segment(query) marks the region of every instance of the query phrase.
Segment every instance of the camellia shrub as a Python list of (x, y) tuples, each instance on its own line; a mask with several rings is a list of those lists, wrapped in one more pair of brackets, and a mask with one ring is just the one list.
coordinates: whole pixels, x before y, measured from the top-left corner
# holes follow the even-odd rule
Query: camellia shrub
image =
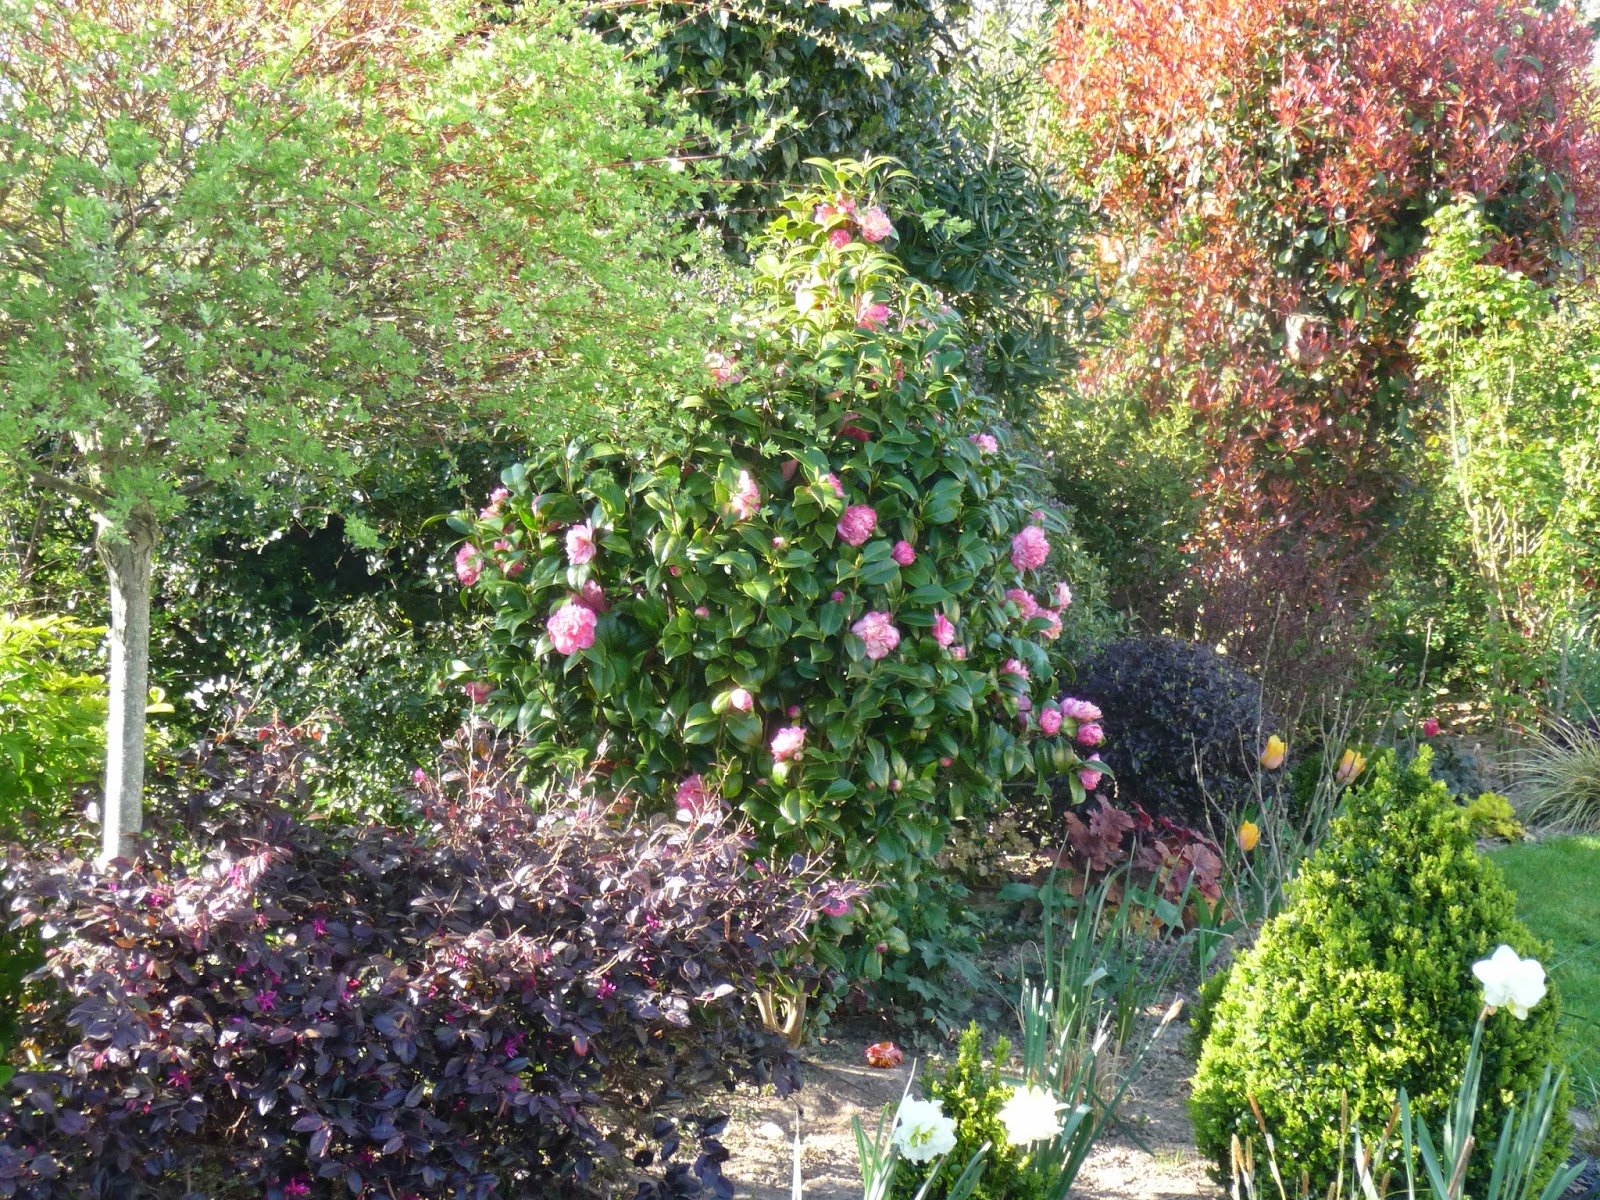
[(822, 185), (792, 197), (755, 256), (760, 293), (738, 318), (741, 343), (714, 351), (705, 387), (683, 406), (705, 423), (673, 448), (638, 453), (598, 443), (559, 445), (510, 471), (484, 511), (455, 519), (469, 539), (457, 554), (457, 574), (490, 608), (493, 623), (479, 677), (465, 685), (494, 721), (526, 733), (534, 760), (594, 772), (609, 788), (696, 810), (716, 796), (743, 808), (769, 842), (784, 848), (839, 849), (845, 868), (913, 878), (940, 849), (952, 818), (993, 809), (1006, 782), (1031, 770), (1073, 771), (1079, 795), (1099, 777), (1085, 757), (1105, 736), (1098, 721), (1050, 697), (1049, 640), (1057, 635), (1071, 588), (1044, 576), (1055, 519), (1038, 505), (964, 373), (964, 327), (932, 291), (903, 275), (892, 254), (899, 220), (874, 200), (896, 175), (882, 163), (819, 165)]
[(50, 946), (37, 1005), (27, 1010), (20, 1033), (35, 1049), (0, 1112), (0, 1195), (25, 1197), (202, 1195), (403, 1197), (580, 1196), (608, 1194), (595, 1168), (620, 1156), (613, 1129), (641, 1126), (654, 1103), (691, 1095), (741, 1075), (786, 1086), (794, 1081), (787, 1046), (745, 1021), (748, 995), (777, 953), (796, 949), (823, 911), (860, 893), (791, 863), (752, 864), (741, 832), (705, 813), (685, 822), (620, 823), (605, 806), (561, 798), (537, 807), (514, 781), (505, 749), (482, 731), (463, 737), (435, 774), (417, 773), (413, 796), (422, 816), (417, 829), (297, 823), (286, 811), (302, 801), (302, 742), (280, 723), (204, 746), (180, 774), (163, 808), (181, 810), (203, 849), (180, 858), (151, 849), (138, 867), (107, 873), (65, 858), (13, 859), (8, 880), (12, 914)]
[[(1257, 1105), (1286, 1178), (1308, 1174), (1313, 1195), (1328, 1188), (1350, 1148), (1340, 1134), (1343, 1112), (1370, 1142), (1388, 1123), (1397, 1090), (1404, 1088), (1419, 1118), (1434, 1126), (1454, 1097), (1483, 1000), (1472, 966), (1506, 943), (1523, 956), (1549, 957), (1515, 916), (1514, 897), (1495, 866), (1475, 853), (1465, 814), (1430, 776), (1427, 748), (1402, 769), (1389, 751), (1375, 758), (1367, 784), (1351, 793), (1326, 842), (1307, 862), (1292, 889), (1290, 907), (1266, 924), (1257, 945), (1235, 961), (1214, 1013), (1195, 1077), (1191, 1105), (1198, 1147), (1226, 1169), (1232, 1137), (1255, 1142), (1258, 1160), (1266, 1153), (1252, 1105)], [(1509, 1106), (1520, 1103), (1558, 1052), (1558, 1001), (1554, 995), (1519, 1018), (1506, 1008), (1489, 1017), (1483, 1041), (1484, 1067), (1476, 1134), (1480, 1145), (1492, 1145)], [(1545, 1175), (1559, 1163), (1569, 1142), (1562, 1101), (1547, 1146)], [(1483, 1155), (1469, 1173), (1468, 1192), (1480, 1195), (1490, 1164)]]

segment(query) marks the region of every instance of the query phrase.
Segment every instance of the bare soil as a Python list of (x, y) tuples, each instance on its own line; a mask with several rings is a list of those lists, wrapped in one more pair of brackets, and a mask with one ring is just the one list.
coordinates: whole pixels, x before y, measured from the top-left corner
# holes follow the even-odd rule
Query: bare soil
[[(870, 1137), (885, 1106), (899, 1102), (912, 1069), (912, 1061), (891, 1071), (866, 1067), (861, 1046), (837, 1041), (809, 1049), (804, 1056), (805, 1087), (789, 1099), (743, 1089), (733, 1098), (730, 1124), (722, 1139), (733, 1154), (726, 1168), (741, 1198), (752, 1200), (790, 1200), (795, 1129), (802, 1131), (801, 1172), (806, 1200), (859, 1200), (862, 1190), (851, 1120), (858, 1117)], [(1196, 1154), (1186, 1107), (1193, 1064), (1182, 1052), (1180, 1029), (1170, 1027), (1147, 1058), (1122, 1108), (1123, 1131), (1115, 1129), (1095, 1148), (1074, 1188), (1075, 1194), (1111, 1200), (1181, 1200), (1221, 1197), (1222, 1191), (1207, 1175), (1206, 1163)], [(938, 1065), (925, 1063), (917, 1067), (919, 1075)]]

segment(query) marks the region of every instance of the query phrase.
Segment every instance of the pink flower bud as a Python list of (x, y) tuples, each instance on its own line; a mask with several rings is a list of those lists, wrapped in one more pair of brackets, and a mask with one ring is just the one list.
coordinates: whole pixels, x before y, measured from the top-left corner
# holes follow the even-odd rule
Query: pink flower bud
[(754, 698), (748, 690), (741, 687), (733, 689), (729, 694), (729, 706), (740, 712), (750, 712), (754, 706)]

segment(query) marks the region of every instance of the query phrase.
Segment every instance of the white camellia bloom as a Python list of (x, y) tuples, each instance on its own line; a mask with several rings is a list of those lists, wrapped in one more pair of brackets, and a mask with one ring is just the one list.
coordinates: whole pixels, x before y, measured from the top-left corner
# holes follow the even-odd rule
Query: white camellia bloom
[(928, 1162), (950, 1152), (956, 1146), (955, 1121), (945, 1115), (940, 1102), (908, 1098), (902, 1101), (897, 1112), (892, 1140), (894, 1145), (903, 1157), (914, 1162)]
[(1006, 1130), (1009, 1145), (1020, 1146), (1051, 1139), (1058, 1135), (1061, 1129), (1060, 1111), (1068, 1105), (1059, 1101), (1054, 1093), (1043, 1087), (1029, 1085), (1015, 1089), (998, 1113), (998, 1118)]
[(1545, 996), (1547, 990), (1544, 969), (1536, 959), (1519, 957), (1509, 945), (1501, 944), (1490, 958), (1474, 963), (1473, 972), (1483, 985), (1484, 1001), (1491, 1008), (1508, 1007), (1517, 1019), (1526, 1019), (1530, 1010)]

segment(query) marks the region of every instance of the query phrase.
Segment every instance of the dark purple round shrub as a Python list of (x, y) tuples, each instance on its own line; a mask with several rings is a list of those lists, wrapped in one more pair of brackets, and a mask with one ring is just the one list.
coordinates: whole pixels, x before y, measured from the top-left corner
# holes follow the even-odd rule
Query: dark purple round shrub
[[(645, 1113), (742, 1076), (792, 1085), (794, 1062), (785, 1045), (746, 1020), (747, 995), (782, 952), (801, 944), (823, 908), (860, 890), (822, 879), (803, 862), (752, 864), (743, 836), (708, 813), (694, 824), (625, 824), (603, 806), (565, 798), (533, 804), (515, 780), (505, 748), (484, 734), (464, 735), (435, 776), (417, 775), (417, 827), (348, 829), (292, 819), (279, 802), (295, 794), (302, 748), (295, 731), (278, 723), (204, 746), (181, 773), (176, 791), (201, 842), (198, 853), (150, 852), (139, 866), (101, 873), (80, 860), (12, 858), (8, 881), (13, 916), (42, 932), (49, 955), (18, 1036), (36, 1057), (15, 1076), (0, 1122), (0, 1196), (121, 1198), (179, 1196), (562, 1197), (600, 1194), (599, 1164), (622, 1161), (613, 1128), (646, 1130)], [(695, 1166), (719, 1180), (715, 1154)]]

